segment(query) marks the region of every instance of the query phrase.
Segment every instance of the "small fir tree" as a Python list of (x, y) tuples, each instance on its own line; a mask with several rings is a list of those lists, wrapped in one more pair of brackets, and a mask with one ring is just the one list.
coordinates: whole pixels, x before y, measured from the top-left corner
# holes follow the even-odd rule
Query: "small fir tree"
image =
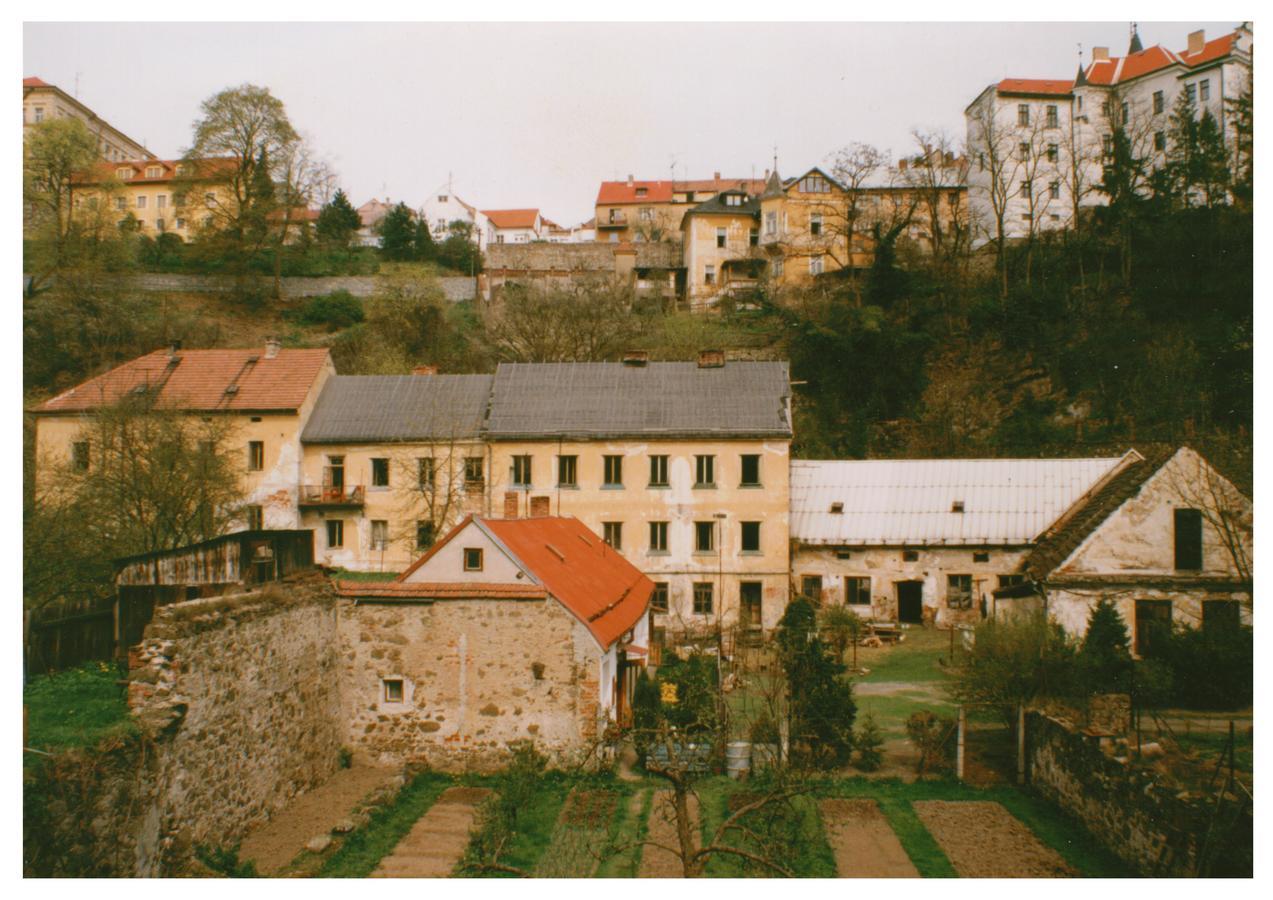
[(1107, 597), (1101, 597), (1090, 612), (1087, 630), (1078, 654), (1078, 660), (1088, 693), (1126, 691), (1132, 661), (1129, 649), (1129, 638), (1127, 626), (1113, 603)]
[(342, 189), (338, 189), (330, 202), (321, 209), (316, 226), (318, 236), (322, 241), (341, 248), (347, 248), (353, 235), (361, 226), (361, 218)]
[(408, 261), (414, 256), (415, 230), (412, 211), (405, 204), (400, 202), (389, 210), (379, 224), (380, 247), (383, 258), (390, 261)]

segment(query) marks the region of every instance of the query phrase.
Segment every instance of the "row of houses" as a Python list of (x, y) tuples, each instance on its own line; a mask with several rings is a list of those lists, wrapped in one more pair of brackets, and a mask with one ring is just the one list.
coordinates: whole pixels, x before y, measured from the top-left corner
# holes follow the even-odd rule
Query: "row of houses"
[(655, 635), (717, 627), (772, 629), (794, 594), (851, 606), (872, 618), (905, 622), (970, 623), (1006, 609), (1044, 603), (1071, 629), (1081, 633), (1095, 596), (1115, 596), (1130, 623), (1154, 616), (1201, 623), (1214, 603), (1250, 610), (1250, 501), (1188, 447), (1095, 459), (830, 461), (792, 460), (791, 385), (787, 363), (733, 360), (712, 351), (691, 362), (650, 362), (639, 352), (613, 363), (501, 364), (494, 374), (461, 375), (340, 376), (326, 350), (290, 350), (272, 344), (261, 350), (158, 350), (64, 392), (35, 408), (38, 488), (52, 492), (95, 464), (91, 425), (95, 411), (130, 396), (225, 424), (224, 451), (242, 460), (245, 528), (313, 530), (316, 561), (350, 570), (405, 571), (466, 515), (495, 520), (571, 517), (650, 579)]

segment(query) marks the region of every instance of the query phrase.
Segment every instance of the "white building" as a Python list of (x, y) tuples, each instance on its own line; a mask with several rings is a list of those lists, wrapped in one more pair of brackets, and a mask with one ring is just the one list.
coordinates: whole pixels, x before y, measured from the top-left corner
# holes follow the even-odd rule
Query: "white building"
[(485, 210), (481, 212), (489, 223), (489, 234), (488, 243), (526, 243), (548, 239), (548, 228), (538, 209), (507, 209), (505, 210)]
[(1171, 113), (1181, 91), (1191, 95), (1200, 115), (1208, 109), (1222, 126), (1227, 145), (1232, 146), (1232, 125), (1224, 114), (1225, 101), (1237, 97), (1250, 82), (1253, 32), (1248, 22), (1231, 32), (1208, 42), (1202, 30), (1189, 35), (1187, 48), (1177, 53), (1158, 45), (1145, 49), (1135, 33), (1125, 57), (1111, 57), (1106, 47), (1093, 48), (1091, 62), (1072, 79), (1007, 78), (987, 87), (965, 110), (969, 167), (969, 203), (978, 245), (997, 236), (1001, 219), (1005, 238), (1024, 238), (1044, 230), (1069, 227), (1080, 209), (1105, 202), (1096, 189), (1115, 126), (1123, 126), (1136, 155), (1149, 158), (1151, 168), (1165, 161)]
[(490, 237), (491, 227), (485, 214), (453, 193), (452, 184), (449, 182), (438, 187), (427, 196), (417, 212), (421, 218), (429, 223), (431, 233), (435, 242), (441, 242), (447, 238), (450, 224), (455, 221), (462, 221), (472, 228), (472, 239), (483, 251)]

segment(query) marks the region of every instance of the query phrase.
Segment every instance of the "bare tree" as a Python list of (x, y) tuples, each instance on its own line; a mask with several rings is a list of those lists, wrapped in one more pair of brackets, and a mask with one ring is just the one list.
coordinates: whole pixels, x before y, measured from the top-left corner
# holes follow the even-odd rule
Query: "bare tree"
[(960, 200), (963, 185), (962, 156), (946, 131), (926, 132), (917, 129), (911, 133), (919, 153), (911, 160), (903, 179), (916, 193), (919, 203), (917, 212), (926, 221), (932, 257), (939, 262), (950, 262), (964, 256), (969, 238), (968, 208)]
[(974, 209), (975, 226), (995, 244), (1000, 277), (1000, 297), (1005, 301), (1008, 293), (1007, 240), (1006, 222), (1010, 203), (1018, 180), (1020, 160), (1014, 150), (1016, 139), (1014, 131), (997, 117), (993, 94), (977, 102), (969, 115), (970, 123), (968, 143), (970, 158), (970, 174), (975, 171), (977, 180), (984, 186), (988, 208), (988, 222), (986, 209)]
[(601, 283), (594, 285), (573, 284), (561, 287), (506, 285), (500, 304), (487, 312), (485, 322), (488, 337), (500, 356), (508, 360), (544, 362), (604, 360), (621, 351), (639, 331), (639, 324), (631, 312), (633, 290), (617, 283)]
[(854, 142), (835, 152), (829, 159), (830, 173), (843, 191), (841, 195), (830, 194), (826, 202), (817, 205), (816, 209), (824, 218), (824, 226), (832, 239), (828, 247), (828, 254), (842, 267), (852, 270), (855, 248), (869, 235), (869, 224), (863, 221), (868, 215), (867, 190), (880, 172), (889, 168), (890, 160), (887, 153), (867, 143)]
[(399, 514), (396, 519), (403, 523), (402, 532), (393, 538), (416, 550), (426, 550), (466, 512), (471, 494), (465, 483), (465, 459), (473, 450), (453, 437), (413, 444), (396, 450), (390, 458), (390, 465), (405, 474), (396, 490)]

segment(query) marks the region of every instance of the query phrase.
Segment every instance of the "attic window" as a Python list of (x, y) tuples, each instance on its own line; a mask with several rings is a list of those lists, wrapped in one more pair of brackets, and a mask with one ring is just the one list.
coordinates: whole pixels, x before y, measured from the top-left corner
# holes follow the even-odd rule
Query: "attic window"
[(830, 513), (835, 514), (843, 514), (844, 504), (841, 502), (835, 502), (830, 505)]
[(642, 198), (646, 197), (648, 193), (648, 189), (644, 187), (638, 187), (635, 191), (635, 197)]
[(963, 513), (965, 510), (965, 505), (963, 500), (956, 500), (952, 502), (951, 511), (953, 513)]
[(742, 203), (742, 195), (730, 193), (724, 196), (724, 202), (726, 206), (740, 206)]
[(464, 571), (481, 571), (483, 568), (483, 548), (464, 548)]
[(134, 174), (134, 170), (130, 167), (119, 167), (116, 171), (117, 178), (126, 180), (132, 178)]
[(902, 554), (903, 561), (908, 562), (913, 562), (918, 561), (919, 557), (918, 551), (914, 550), (904, 550)]
[(162, 177), (163, 171), (162, 167), (158, 166), (148, 166), (146, 169), (146, 178), (158, 178)]
[(989, 552), (973, 552), (973, 561), (976, 563), (984, 563), (989, 562)]

